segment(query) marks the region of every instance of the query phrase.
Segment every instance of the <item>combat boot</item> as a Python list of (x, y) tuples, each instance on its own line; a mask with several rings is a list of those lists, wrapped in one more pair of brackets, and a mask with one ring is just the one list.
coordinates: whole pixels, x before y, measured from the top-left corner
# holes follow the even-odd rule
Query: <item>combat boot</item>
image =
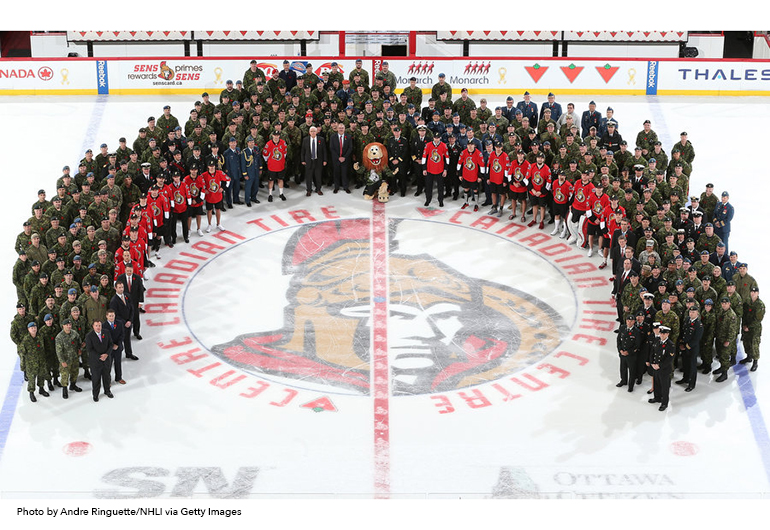
[(757, 370), (758, 368), (758, 359), (755, 359), (752, 364), (752, 366), (750, 369), (751, 372), (753, 372)]
[(58, 378), (56, 376), (53, 380), (55, 386), (61, 388), (62, 386)]
[(62, 387), (62, 395), (63, 399), (68, 399), (68, 391), (67, 387)]
[(709, 374), (711, 371), (711, 364), (705, 365), (707, 364), (702, 364), (702, 369), (701, 373), (705, 375)]
[(42, 387), (39, 387), (39, 394), (45, 397), (49, 397), (51, 395), (45, 390), (44, 386), (40, 386)]
[(733, 366), (737, 363), (736, 356), (734, 353), (730, 358), (730, 365)]
[(54, 386), (53, 381), (48, 380), (48, 390), (53, 391), (54, 391)]
[(746, 357), (740, 361), (739, 360), (739, 364), (743, 365), (748, 363), (752, 361), (751, 359), (752, 358)]
[(716, 383), (723, 382), (728, 379), (727, 370), (724, 370), (719, 377), (714, 381), (718, 382)]
[(91, 376), (90, 372), (88, 368), (85, 368), (84, 371), (84, 378), (91, 380)]
[(29, 392), (31, 402), (37, 402), (36, 396), (35, 395), (33, 391)]
[(71, 382), (69, 386), (69, 389), (74, 391), (77, 392), (81, 392), (82, 390), (81, 388), (77, 386), (74, 382)]

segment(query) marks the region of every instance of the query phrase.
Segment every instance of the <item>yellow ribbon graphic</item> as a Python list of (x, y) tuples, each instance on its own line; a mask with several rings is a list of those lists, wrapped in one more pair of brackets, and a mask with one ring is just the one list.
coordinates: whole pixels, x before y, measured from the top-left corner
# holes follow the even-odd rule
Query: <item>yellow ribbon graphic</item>
[(627, 83), (629, 85), (635, 85), (635, 79), (636, 71), (633, 67), (628, 70), (629, 79)]
[(500, 75), (499, 79), (498, 84), (504, 84), (505, 82), (505, 77), (507, 72), (507, 68), (501, 67), (498, 71), (499, 75)]
[(216, 76), (214, 84), (218, 85), (222, 84), (222, 76), (223, 70), (219, 67), (215, 67), (214, 72)]
[(62, 77), (61, 85), (67, 84), (71, 84), (70, 83), (68, 79), (68, 69), (64, 68), (60, 70)]

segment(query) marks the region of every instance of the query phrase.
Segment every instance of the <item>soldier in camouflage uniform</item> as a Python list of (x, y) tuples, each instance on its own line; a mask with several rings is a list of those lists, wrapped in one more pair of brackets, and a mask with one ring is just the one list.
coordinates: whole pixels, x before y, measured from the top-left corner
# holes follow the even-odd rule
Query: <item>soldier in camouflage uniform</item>
[(665, 297), (660, 304), (661, 310), (658, 311), (655, 316), (655, 321), (659, 322), (663, 325), (671, 328), (670, 337), (675, 344), (678, 339), (680, 328), (680, 324), (679, 317), (671, 309), (671, 304), (669, 298)]
[(713, 213), (716, 206), (719, 200), (713, 192), (714, 185), (709, 182), (706, 186), (706, 191), (701, 194), (700, 199), (700, 208), (703, 210), (705, 219), (713, 219)]
[(640, 295), (640, 291), (641, 287), (639, 283), (639, 276), (635, 274), (629, 275), (630, 281), (624, 287), (620, 300), (623, 307), (623, 313), (635, 314), (642, 306), (642, 299)]
[(704, 329), (701, 341), (700, 352), (702, 362), (697, 369), (701, 369), (703, 374), (709, 374), (711, 371), (711, 366), (713, 361), (715, 332), (716, 328), (716, 314), (713, 308), (714, 304), (712, 299), (709, 298), (704, 301), (701, 317)]
[(28, 260), (25, 249), (19, 252), (19, 257), (14, 265), (12, 275), (13, 283), (17, 291), (17, 300), (24, 302), (26, 301), (26, 295), (23, 287), (24, 279), (31, 269), (31, 262)]
[(715, 253), (717, 245), (722, 240), (714, 232), (714, 228), (712, 223), (705, 223), (705, 233), (700, 236), (696, 243), (696, 248), (700, 251), (707, 250), (711, 253)]
[(62, 322), (62, 330), (55, 336), (55, 351), (61, 376), (62, 395), (64, 399), (68, 399), (68, 389), (78, 392), (83, 391), (76, 384), (79, 368), (81, 353), (82, 338), (73, 329), (72, 320), (68, 318)]
[(59, 382), (59, 364), (56, 357), (55, 346), (55, 336), (59, 333), (60, 329), (57, 322), (58, 319), (54, 318), (54, 313), (48, 313), (42, 318), (43, 324), (38, 328), (38, 333), (41, 339), (44, 343), (45, 356), (43, 370), (44, 368), (44, 378), (48, 383), (48, 390), (53, 392), (54, 386), (61, 386)]
[(720, 363), (720, 367), (712, 373), (715, 374), (721, 374), (716, 380), (716, 382), (724, 382), (727, 378), (727, 373), (731, 365), (735, 363), (735, 358), (737, 354), (737, 339), (740, 323), (737, 316), (730, 306), (730, 298), (724, 297), (719, 301), (723, 310), (716, 315), (716, 324), (715, 333), (717, 357)]
[(29, 380), (26, 372), (26, 361), (20, 345), (27, 334), (27, 324), (36, 322), (34, 316), (27, 314), (25, 304), (20, 301), (16, 304), (17, 312), (11, 324), (10, 335), (11, 339), (17, 347), (17, 353), (20, 358), (20, 369), (25, 375), (25, 380)]
[(27, 325), (27, 333), (22, 340), (20, 346), (21, 354), (25, 361), (25, 373), (28, 379), (28, 383), (27, 388), (32, 402), (36, 402), (35, 391), (36, 385), (39, 390), (39, 394), (46, 397), (50, 395), (46, 392), (44, 387), (45, 379), (45, 348), (43, 339), (37, 333), (38, 330), (36, 322), (29, 322)]
[(747, 272), (748, 264), (744, 262), (738, 265), (738, 274), (733, 276), (733, 280), (736, 284), (736, 292), (741, 296), (743, 300), (748, 300), (750, 297), (750, 292), (754, 287), (758, 287), (756, 280), (750, 275)]
[(761, 340), (762, 322), (765, 312), (765, 306), (763, 302), (759, 297), (759, 288), (755, 286), (750, 289), (750, 298), (744, 302), (743, 308), (742, 327), (742, 340), (746, 357), (739, 362), (743, 364), (753, 361), (750, 371), (756, 371), (758, 367), (758, 362), (760, 355), (759, 349)]
[(688, 164), (692, 164), (695, 156), (694, 149), (691, 143), (687, 138), (687, 133), (683, 131), (680, 135), (680, 142), (674, 145), (672, 149), (672, 156), (675, 149), (681, 152), (681, 156)]

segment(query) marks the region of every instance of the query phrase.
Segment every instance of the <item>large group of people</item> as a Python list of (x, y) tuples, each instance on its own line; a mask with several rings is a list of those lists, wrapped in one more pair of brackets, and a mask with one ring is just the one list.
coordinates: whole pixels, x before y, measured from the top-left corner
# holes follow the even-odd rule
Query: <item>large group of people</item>
[(253, 59), (239, 82), (228, 80), (215, 103), (205, 91), (182, 125), (167, 104), (158, 118), (149, 117), (130, 146), (125, 136), (112, 151), (105, 142), (96, 157), (89, 148), (74, 173), (65, 165), (51, 200), (42, 188), (15, 243), (19, 258), (12, 273), (19, 301), (11, 330), (32, 401), (57, 387), (78, 392), (78, 371), (92, 381), (93, 400), (97, 401), (102, 387), (109, 398), (111, 381), (123, 384), (121, 357), (135, 359), (130, 338), (140, 339), (145, 272), (161, 249), (223, 228), (222, 213), (241, 205), (287, 200), (285, 189), (304, 184), (306, 196), (323, 195), (324, 185), (336, 193), (367, 185), (367, 173), (357, 170), (368, 144), (379, 141), (387, 151), (386, 193), (424, 195), (426, 206), (462, 199), (460, 208), (491, 208), (487, 214), (502, 217), (508, 207), (508, 219), (542, 230), (553, 223), (552, 234), (602, 259), (599, 268), (611, 267), (613, 296), (617, 304), (621, 382), (631, 392), (647, 372), (653, 375), (652, 401), (666, 409), (672, 371), (681, 364), (686, 392), (695, 388), (697, 370), (710, 374), (716, 350), (718, 383), (725, 380), (735, 359), (739, 334), (752, 371), (757, 369), (764, 306), (748, 267), (728, 245), (733, 212), (727, 191), (717, 197), (710, 183), (702, 194), (689, 192), (695, 151), (685, 131), (667, 153), (647, 119), (630, 147), (610, 106), (603, 117), (593, 100), (580, 115), (571, 102), (563, 109), (552, 92), (538, 108), (527, 91), (515, 105), (512, 95), (493, 110), (482, 97), (477, 104), (463, 87), (457, 95), (441, 73), (426, 102), (415, 77), (400, 88), (386, 60), (374, 77), (359, 62), (345, 77), (334, 62), (319, 77), (308, 62), (305, 74), (291, 69), (288, 60), (268, 78)]

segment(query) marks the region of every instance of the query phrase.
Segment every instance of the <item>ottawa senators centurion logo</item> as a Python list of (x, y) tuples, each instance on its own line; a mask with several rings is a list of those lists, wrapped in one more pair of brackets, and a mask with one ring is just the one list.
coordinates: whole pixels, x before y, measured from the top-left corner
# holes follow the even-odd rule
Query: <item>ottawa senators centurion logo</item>
[(433, 150), (432, 149), (430, 158), (432, 162), (437, 163), (440, 159), (441, 158), (439, 153), (438, 150)]
[(192, 183), (189, 187), (190, 195), (195, 198), (196, 198), (200, 195), (200, 191), (196, 184)]
[[(391, 221), (388, 265), (387, 328), (389, 362), (393, 395), (429, 394), (464, 388), (496, 380), (525, 368), (552, 352), (559, 344), (568, 329), (562, 317), (548, 304), (515, 288), (465, 275), (428, 254), (409, 255), (398, 252), (396, 233), (399, 221)], [(316, 385), (325, 385), (364, 395), (370, 392), (371, 335), (379, 330), (373, 329), (373, 305), (384, 301), (372, 298), (372, 288), (370, 223), (368, 219), (351, 219), (305, 225), (297, 230), (285, 246), (282, 262), (283, 274), (291, 276), (282, 329), (242, 334), (225, 343), (213, 346), (210, 350), (224, 361), (256, 375), (276, 376)]]
[(215, 179), (214, 181), (213, 179), (209, 181), (209, 185), (208, 187), (210, 192), (215, 193), (220, 189), (219, 184)]
[(585, 200), (585, 195), (583, 189), (584, 188), (579, 188), (575, 195), (575, 201), (580, 202), (586, 201)]
[(274, 149), (272, 154), (272, 158), (275, 160), (281, 160), (283, 157), (283, 153), (278, 149)]
[(466, 169), (473, 170), (476, 166), (475, 162), (471, 158), (467, 158), (465, 162), (464, 166)]

